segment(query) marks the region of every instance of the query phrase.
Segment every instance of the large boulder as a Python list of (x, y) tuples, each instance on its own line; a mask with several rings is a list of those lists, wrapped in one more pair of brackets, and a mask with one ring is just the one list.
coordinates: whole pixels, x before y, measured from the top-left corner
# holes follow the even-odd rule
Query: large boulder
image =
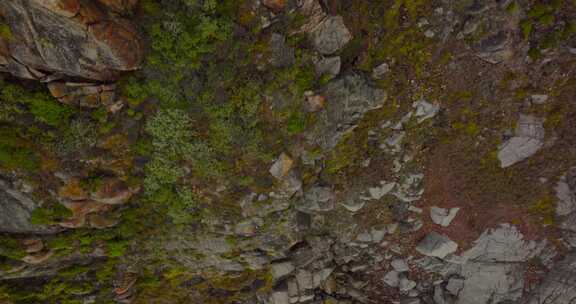
[(309, 141), (320, 145), (323, 149), (328, 150), (335, 147), (343, 135), (353, 130), (368, 111), (382, 107), (387, 99), (387, 94), (382, 90), (372, 85), (366, 78), (359, 74), (350, 74), (343, 77), (335, 79), (328, 83), (323, 90), (326, 101), (326, 106), (318, 114), (319, 118), (314, 130), (308, 134)]
[(576, 276), (576, 252), (571, 252), (548, 273), (541, 284), (530, 295), (525, 303), (530, 304), (553, 304), (576, 303)]
[(82, 79), (93, 81), (114, 81), (123, 71), (137, 70), (143, 57), (143, 45), (135, 28), (128, 20), (117, 15), (114, 11), (123, 11), (132, 7), (136, 1), (106, 0), (95, 1), (77, 0), (12, 0), (0, 2), (0, 17), (10, 30), (9, 35), (0, 36), (0, 71), (11, 73), (17, 77), (47, 81), (62, 78)]
[(54, 232), (54, 229), (46, 226), (40, 226), (31, 224), (30, 220), (33, 212), (39, 205), (23, 193), (9, 187), (8, 183), (0, 180), (0, 232), (13, 233), (47, 233)]
[(564, 240), (572, 247), (576, 247), (576, 172), (576, 168), (571, 168), (565, 175), (560, 178), (556, 187), (557, 204), (556, 207), (556, 215), (558, 219), (558, 226), (562, 231)]
[(543, 119), (529, 115), (520, 115), (516, 128), (514, 136), (500, 146), (498, 157), (501, 163), (502, 168), (508, 167), (533, 155), (543, 147), (545, 133), (543, 125), (544, 121)]

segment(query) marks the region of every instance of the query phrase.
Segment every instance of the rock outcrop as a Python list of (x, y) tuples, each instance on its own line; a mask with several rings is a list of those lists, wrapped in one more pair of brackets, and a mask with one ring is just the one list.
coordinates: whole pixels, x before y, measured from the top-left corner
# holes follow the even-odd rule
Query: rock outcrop
[(30, 222), (32, 213), (38, 206), (38, 204), (23, 193), (10, 187), (7, 182), (0, 180), (0, 232), (11, 233), (47, 233), (54, 232), (54, 229), (44, 226), (34, 225)]
[[(51, 85), (51, 90), (55, 97), (67, 101), (83, 99), (83, 95), (87, 95), (94, 99), (110, 99), (110, 90), (105, 88), (84, 89), (93, 85), (85, 82), (110, 82), (116, 80), (123, 72), (138, 69), (143, 58), (143, 44), (138, 32), (131, 22), (118, 14), (132, 8), (136, 1), (115, 1), (111, 0), (95, 1), (73, 0), (12, 0), (0, 2), (0, 23), (4, 23), (10, 30), (7, 34), (0, 36), (0, 71), (9, 73), (17, 77), (48, 82), (59, 80), (59, 86)], [(60, 88), (65, 84), (73, 89)], [(79, 81), (83, 86), (76, 85)]]
[(129, 21), (103, 8), (124, 9), (128, 7), (121, 1), (100, 1), (62, 0), (52, 1), (30, 0), (16, 0), (0, 2), (0, 11), (11, 32), (10, 37), (0, 38), (0, 63), (0, 69), (19, 77), (47, 81), (57, 78), (69, 77), (100, 81), (114, 80), (120, 72), (133, 70), (138, 68), (143, 55), (143, 48), (136, 29)]

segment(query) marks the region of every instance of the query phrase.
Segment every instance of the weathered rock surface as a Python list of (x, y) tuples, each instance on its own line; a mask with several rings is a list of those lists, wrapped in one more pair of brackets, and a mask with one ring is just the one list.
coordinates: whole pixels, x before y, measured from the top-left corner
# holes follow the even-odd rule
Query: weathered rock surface
[(457, 250), (458, 245), (447, 237), (436, 232), (431, 232), (420, 242), (416, 248), (417, 251), (424, 255), (434, 257), (443, 258)]
[(30, 220), (33, 212), (39, 205), (31, 199), (25, 194), (12, 188), (4, 181), (0, 180), (0, 232), (15, 233), (48, 233), (57, 231), (57, 229), (44, 226), (31, 224)]
[[(0, 55), (7, 63), (0, 66), (0, 70), (11, 73), (19, 77), (47, 81), (65, 76), (100, 81), (114, 80), (120, 72), (133, 70), (138, 68), (143, 55), (143, 45), (136, 30), (129, 21), (110, 12), (93, 2), (73, 0), (44, 1), (38, 0), (15, 0), (0, 2), (0, 11), (10, 28), (12, 38), (0, 40), (4, 50)], [(125, 5), (120, 1), (101, 1), (101, 3), (115, 9), (124, 9), (132, 5)]]
[(311, 32), (312, 42), (316, 50), (321, 53), (327, 55), (335, 53), (342, 48), (352, 39), (352, 35), (346, 26), (342, 17), (340, 16), (328, 16)]
[(461, 208), (454, 208), (448, 209), (436, 207), (431, 207), (430, 211), (430, 215), (433, 222), (444, 227), (448, 227), (452, 221), (453, 221), (460, 209)]
[(374, 87), (368, 82), (366, 78), (358, 74), (350, 74), (345, 76), (335, 79), (326, 85), (323, 90), (328, 106), (318, 113), (319, 122), (314, 130), (308, 134), (309, 140), (318, 144), (325, 149), (330, 149), (336, 146), (342, 136), (353, 129), (366, 112), (382, 107), (386, 100), (387, 94), (382, 90)]
[(571, 252), (553, 268), (551, 272), (547, 274), (543, 281), (528, 297), (526, 304), (555, 304), (572, 303), (576, 302), (576, 253)]
[(559, 180), (555, 189), (556, 191), (557, 202), (556, 209), (556, 215), (558, 219), (558, 225), (562, 232), (565, 241), (572, 247), (576, 247), (576, 179), (576, 169), (572, 168), (564, 175)]
[(515, 132), (515, 136), (511, 138), (502, 145), (499, 150), (498, 155), (502, 168), (508, 167), (533, 155), (543, 147), (544, 134), (543, 120), (533, 116), (527, 115), (520, 115)]

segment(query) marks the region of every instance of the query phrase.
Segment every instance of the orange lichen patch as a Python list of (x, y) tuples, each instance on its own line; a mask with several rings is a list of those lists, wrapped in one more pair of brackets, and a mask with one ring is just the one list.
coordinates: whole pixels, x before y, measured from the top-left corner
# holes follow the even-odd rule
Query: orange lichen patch
[(77, 15), (80, 9), (80, 4), (79, 0), (35, 0), (34, 2), (38, 5), (40, 5), (49, 10), (59, 15), (71, 18)]
[(118, 59), (122, 61), (118, 66), (122, 66), (124, 70), (134, 70), (138, 68), (143, 57), (143, 46), (134, 27), (126, 22), (106, 20), (92, 25), (89, 28), (90, 33), (94, 36), (97, 41), (102, 43), (108, 47), (109, 49)]
[(41, 156), (41, 169), (44, 171), (52, 172), (57, 170), (59, 167), (59, 161), (54, 156), (47, 153), (42, 153)]
[(87, 219), (90, 226), (90, 227), (98, 229), (103, 229), (112, 227), (116, 226), (119, 222), (117, 218), (110, 214), (95, 213), (93, 214), (89, 214)]
[(127, 11), (132, 9), (137, 4), (138, 0), (99, 0), (99, 2), (116, 11), (121, 12)]
[(129, 188), (127, 184), (123, 181), (116, 178), (107, 178), (103, 180), (101, 185), (96, 192), (91, 195), (92, 199), (98, 202), (111, 205), (122, 204), (127, 202), (131, 198), (135, 191), (134, 189)]
[(43, 250), (44, 249), (44, 245), (41, 239), (33, 238), (29, 239), (26, 239), (22, 241), (23, 246), (24, 244), (25, 250), (26, 252), (31, 254), (33, 253), (37, 253)]
[(65, 185), (59, 189), (58, 194), (61, 198), (68, 199), (73, 201), (77, 201), (84, 200), (88, 198), (88, 194), (86, 192), (82, 187), (79, 180), (75, 178), (73, 178)]
[(127, 137), (123, 134), (114, 134), (112, 135), (107, 137), (98, 143), (98, 147), (108, 150), (116, 151), (121, 150), (128, 149), (129, 147), (129, 142)]
[(62, 222), (58, 223), (61, 227), (70, 228), (79, 228), (84, 226), (86, 222), (87, 214), (109, 211), (111, 207), (108, 205), (99, 202), (86, 200), (87, 201), (73, 202), (64, 202), (63, 205), (71, 211), (72, 211), (73, 215), (72, 217)]
[[(59, 8), (60, 12), (67, 12), (69, 17), (73, 17), (73, 16), (77, 15), (80, 9), (80, 4), (78, 0), (56, 0), (58, 9)], [(47, 3), (52, 2), (50, 1), (46, 1)]]
[(285, 0), (263, 0), (262, 4), (276, 13), (278, 13), (282, 11), (285, 7)]
[(324, 107), (326, 103), (326, 99), (324, 96), (320, 95), (309, 95), (311, 96), (307, 96), (307, 104), (309, 111), (314, 112), (316, 112), (324, 108)]
[(106, 13), (93, 1), (83, 1), (80, 6), (79, 13), (75, 18), (77, 20), (82, 24), (87, 25), (96, 23), (101, 21), (106, 18)]

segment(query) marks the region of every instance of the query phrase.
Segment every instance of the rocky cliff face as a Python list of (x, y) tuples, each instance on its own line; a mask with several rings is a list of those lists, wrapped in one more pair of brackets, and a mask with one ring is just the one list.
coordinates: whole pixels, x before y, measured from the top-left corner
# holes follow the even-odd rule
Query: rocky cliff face
[(0, 303), (120, 303), (373, 304), (563, 304), (575, 301), (576, 189), (574, 116), (576, 87), (576, 4), (560, 1), (454, 1), (244, 0), (240, 1), (184, 0), (5, 0), (0, 3), (0, 151)]
[[(110, 82), (118, 78), (123, 72), (136, 70), (140, 65), (143, 57), (144, 49), (141, 38), (133, 24), (120, 14), (127, 14), (134, 5), (136, 1), (82, 1), (78, 0), (44, 1), (23, 0), (21, 1), (3, 1), (0, 5), (0, 15), (3, 21), (3, 26), (7, 29), (0, 39), (0, 69), (17, 77), (37, 80), (48, 83), (59, 82), (67, 83), (74, 82), (83, 83), (77, 91), (90, 86), (90, 81), (95, 85), (99, 82)], [(59, 98), (65, 95), (56, 85), (52, 85), (54, 96)], [(85, 92), (84, 95), (98, 95), (105, 91), (94, 85), (93, 92)]]

